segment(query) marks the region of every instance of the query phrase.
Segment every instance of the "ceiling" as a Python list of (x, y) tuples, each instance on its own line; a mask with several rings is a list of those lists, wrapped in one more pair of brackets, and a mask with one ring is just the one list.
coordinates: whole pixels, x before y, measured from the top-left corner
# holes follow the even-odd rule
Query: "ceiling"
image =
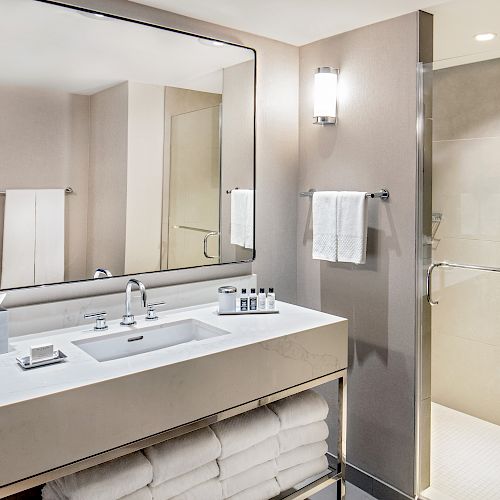
[(85, 14), (75, 10), (29, 0), (1, 0), (0, 33), (0, 85), (7, 85), (42, 88), (88, 95), (126, 81), (131, 81), (161, 85), (166, 85), (210, 92), (222, 93), (222, 69), (253, 59), (253, 51), (229, 45), (213, 46), (195, 37), (147, 27), (134, 23)]
[[(434, 14), (434, 61), (443, 61), (441, 66), (447, 66), (500, 57), (500, 0), (455, 0), (427, 9)], [(498, 34), (496, 39), (486, 42), (477, 42), (474, 38), (474, 34), (492, 32)], [(455, 58), (463, 58), (460, 60), (452, 60)]]
[(134, 0), (135, 2), (174, 12), (183, 15), (270, 38), (294, 45), (301, 46), (317, 40), (377, 22), (388, 19), (444, 2), (445, 0)]

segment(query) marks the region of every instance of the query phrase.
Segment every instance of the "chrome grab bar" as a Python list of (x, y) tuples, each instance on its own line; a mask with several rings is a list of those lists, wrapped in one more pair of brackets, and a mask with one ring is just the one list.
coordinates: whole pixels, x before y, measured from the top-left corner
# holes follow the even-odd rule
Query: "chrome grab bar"
[(432, 273), (436, 268), (441, 267), (456, 268), (472, 270), (480, 271), (495, 272), (500, 272), (500, 268), (472, 265), (451, 263), (445, 262), (438, 262), (430, 265), (427, 271), (426, 286), (426, 294), (428, 303), (432, 306), (437, 305), (440, 301), (434, 301), (431, 296), (432, 292)]
[(211, 236), (218, 236), (220, 232), (215, 231), (211, 231), (206, 234), (204, 238), (203, 246), (203, 250), (204, 256), (208, 259), (216, 259), (220, 256), (212, 256), (208, 254), (208, 238)]

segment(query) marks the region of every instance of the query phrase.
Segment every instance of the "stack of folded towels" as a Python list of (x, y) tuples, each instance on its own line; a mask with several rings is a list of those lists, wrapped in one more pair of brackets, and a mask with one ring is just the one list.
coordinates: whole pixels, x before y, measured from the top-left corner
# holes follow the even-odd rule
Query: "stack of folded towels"
[(279, 454), (279, 448), (277, 436), (280, 429), (280, 423), (277, 415), (265, 406), (214, 424), (212, 428), (221, 444), (221, 454), (217, 461), (219, 466), (220, 474), (219, 478), (222, 489), (223, 499), (238, 500), (268, 500), (278, 495), (280, 491), (276, 478), (278, 472), (276, 460)]
[(151, 463), (153, 471), (153, 479), (149, 486), (153, 500), (222, 500), (222, 488), (218, 479), (219, 469), (216, 459), (221, 455), (221, 444), (211, 429), (207, 427), (145, 449), (144, 454)]
[(147, 485), (153, 480), (153, 470), (151, 464), (142, 453), (137, 452), (56, 480), (46, 484), (42, 491), (42, 499), (48, 500), (152, 500), (151, 493)]
[(43, 500), (268, 500), (310, 478), (327, 470), (328, 464), (326, 457), (328, 430), (325, 420), (328, 413), (328, 404), (318, 393), (310, 390), (219, 422), (213, 425), (158, 444), (137, 452), (48, 483), (42, 490)]
[(278, 469), (277, 479), (281, 492), (285, 491), (314, 476), (325, 472), (328, 468), (328, 462), (326, 457), (327, 447), (328, 427), (325, 421), (328, 413), (328, 405), (324, 398), (314, 391), (309, 390), (270, 404), (269, 408), (279, 417), (280, 429), (278, 436), (280, 453), (276, 461)]

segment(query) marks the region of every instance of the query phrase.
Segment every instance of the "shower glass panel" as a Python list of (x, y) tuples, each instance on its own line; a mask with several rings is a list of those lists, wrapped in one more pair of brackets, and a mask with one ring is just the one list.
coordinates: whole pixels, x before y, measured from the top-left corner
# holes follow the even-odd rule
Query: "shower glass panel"
[(220, 105), (210, 107), (172, 116), (170, 131), (170, 175), (165, 177), (168, 181), (169, 204), (168, 213), (168, 238), (163, 237), (163, 242), (169, 241), (162, 249), (162, 265), (169, 269), (206, 265), (220, 262), (220, 170)]
[[(432, 307), (428, 329), (431, 350), (422, 349), (422, 371), (430, 364), (431, 382), (430, 487), (423, 491), (422, 497), (432, 500), (450, 499), (461, 500), (498, 498), (500, 490), (500, 338), (500, 273), (442, 266), (434, 269), (432, 277), (432, 297), (440, 303)], [(483, 55), (480, 61), (477, 56), (443, 61), (423, 66), (423, 88), (428, 98), (421, 138), (428, 137), (424, 147), (424, 171), (432, 167), (432, 189), (429, 182), (424, 182), (424, 206), (426, 197), (432, 205), (423, 224), (424, 239), (428, 260), (437, 263), (442, 262), (500, 268), (500, 54)], [(426, 316), (423, 307), (423, 345), (425, 341)]]

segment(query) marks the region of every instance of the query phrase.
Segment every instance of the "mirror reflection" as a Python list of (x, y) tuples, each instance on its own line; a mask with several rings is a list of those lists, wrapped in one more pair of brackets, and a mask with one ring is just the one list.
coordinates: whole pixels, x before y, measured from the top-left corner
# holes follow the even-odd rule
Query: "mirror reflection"
[(2, 0), (0, 31), (0, 289), (140, 273), (251, 260), (254, 252), (254, 52), (250, 49), (32, 0)]

